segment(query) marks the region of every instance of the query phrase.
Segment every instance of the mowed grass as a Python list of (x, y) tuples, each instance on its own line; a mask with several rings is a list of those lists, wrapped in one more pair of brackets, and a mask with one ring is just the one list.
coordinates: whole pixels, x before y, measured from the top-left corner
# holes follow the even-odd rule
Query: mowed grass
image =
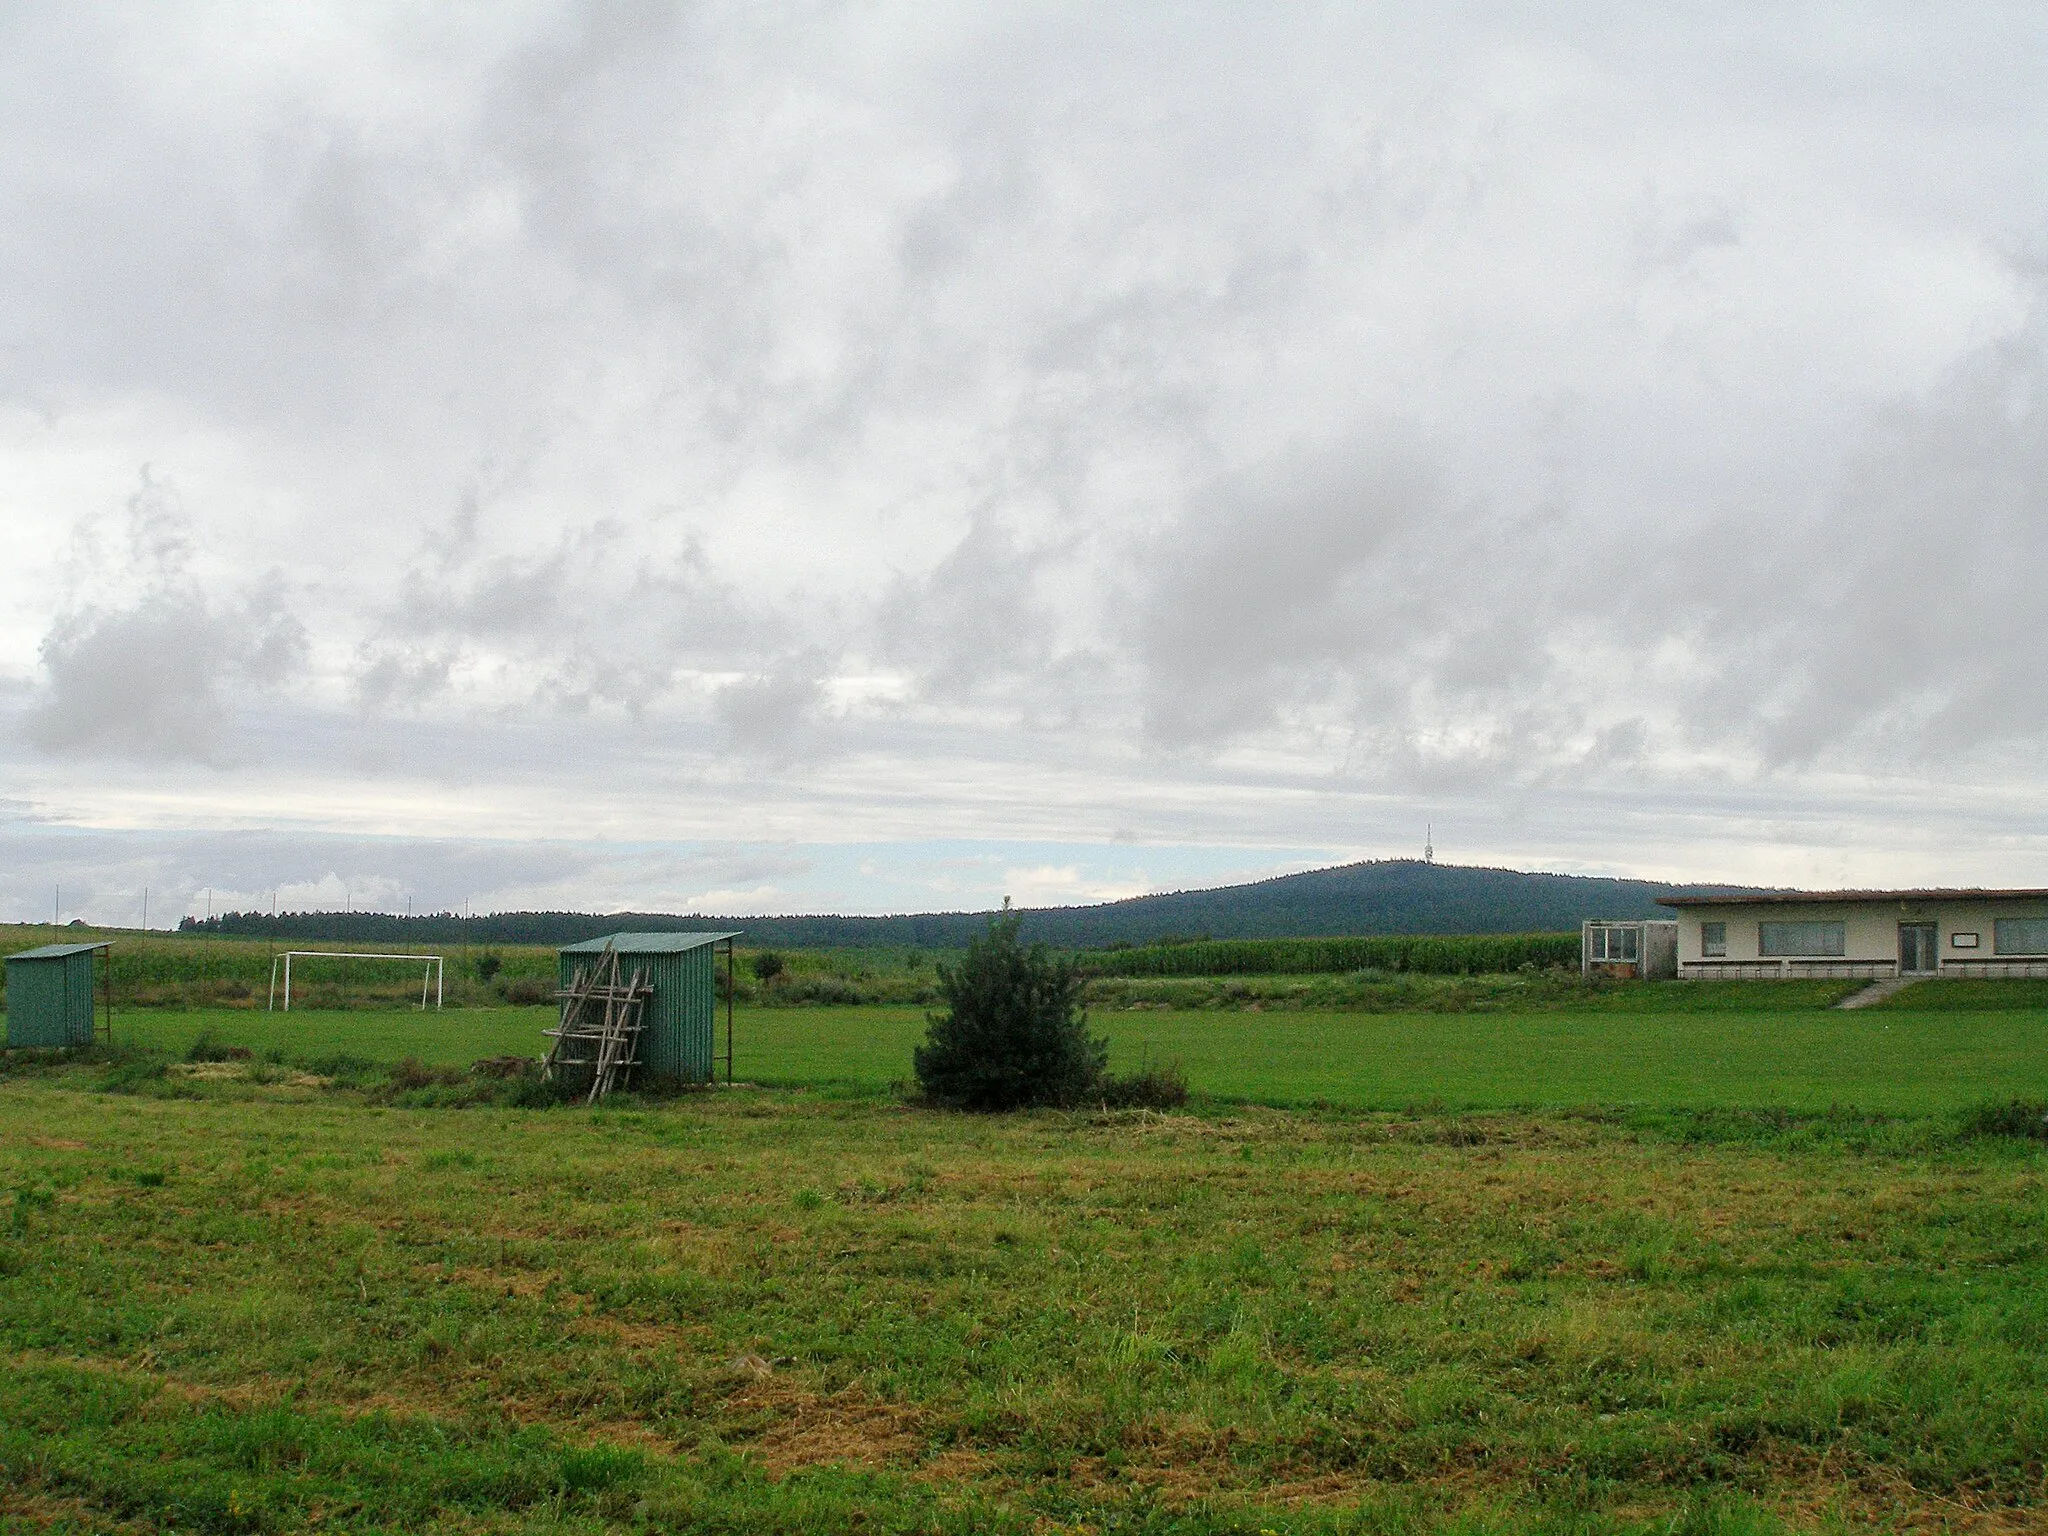
[[(1307, 1011), (1098, 1012), (1091, 1022), (1111, 1043), (1113, 1068), (1178, 1061), (1197, 1092), (1220, 1099), (1275, 1105), (1390, 1109), (1426, 1104), (1472, 1108), (1623, 1105), (1821, 1110), (1836, 1106), (1888, 1113), (1938, 1112), (1998, 1097), (2048, 1095), (2048, 1009), (1798, 1009), (1707, 1007), (1689, 996), (1690, 1012), (1625, 1013), (1605, 1002), (1599, 1010), (1529, 1014), (1371, 1014)], [(203, 1029), (228, 1042), (308, 1057), (334, 1052), (459, 1064), (491, 1055), (540, 1054), (551, 1009), (365, 1012), (132, 1012), (116, 1016), (116, 1038), (183, 1051)], [(911, 1052), (924, 1033), (924, 1009), (864, 1007), (741, 1009), (735, 1023), (736, 1072), (742, 1080), (779, 1085), (836, 1085), (874, 1093), (911, 1078)]]
[(181, 1081), (154, 1098), (99, 1092), (105, 1069), (86, 1065), (0, 1077), (0, 1519), (11, 1529), (94, 1531), (800, 1531), (1720, 1533), (1863, 1528), (2033, 1530), (2048, 1511), (2048, 1155), (2038, 1143), (1962, 1138), (1947, 1122), (1828, 1122), (1692, 1144), (1606, 1116), (1322, 1114), (1243, 1108), (1195, 1114), (964, 1116), (801, 1091), (745, 1089), (600, 1111), (408, 1110), (306, 1085)]

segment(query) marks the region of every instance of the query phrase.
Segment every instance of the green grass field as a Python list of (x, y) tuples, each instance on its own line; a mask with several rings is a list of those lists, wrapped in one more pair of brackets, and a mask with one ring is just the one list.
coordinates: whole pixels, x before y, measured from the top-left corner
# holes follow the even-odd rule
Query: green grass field
[[(2037, 1109), (1988, 1125), (1965, 1107), (2048, 1092), (2048, 1013), (2028, 991), (1917, 989), (1858, 1014), (1825, 1007), (1841, 990), (1719, 986), (1562, 991), (1554, 981), (1402, 991), (1411, 1012), (1328, 1011), (1218, 993), (1201, 1009), (1100, 1011), (1116, 1068), (1178, 1059), (1199, 1095), (1189, 1113), (944, 1115), (900, 1098), (923, 1011), (889, 1007), (739, 1008), (737, 1088), (586, 1109), (430, 1108), (435, 1090), (358, 1069), (332, 1082), (255, 1062), (201, 1068), (0, 1057), (0, 1532), (819, 1532), (1690, 1536), (1866, 1530), (2014, 1533), (2048, 1529), (2048, 1149)], [(116, 1015), (117, 1045), (184, 1054), (200, 1034), (307, 1062), (335, 1055), (448, 1063), (539, 1052), (550, 1008), (472, 1008), (437, 1013), (138, 1009)], [(1441, 1011), (1476, 994), (1491, 1012)]]
[[(1201, 1094), (1256, 1103), (1390, 1109), (1431, 1102), (1450, 1107), (1767, 1107), (1813, 1111), (1839, 1106), (1889, 1114), (1941, 1111), (2001, 1096), (2048, 1096), (2048, 1010), (1771, 1009), (1767, 993), (1738, 1008), (1733, 992), (1694, 988), (1688, 1012), (1627, 1013), (1606, 1004), (1588, 1011), (1481, 1015), (1219, 1010), (1097, 1013), (1093, 1026), (1111, 1041), (1113, 1067), (1178, 1060)], [(204, 1029), (226, 1041), (303, 1057), (345, 1051), (390, 1061), (406, 1055), (459, 1065), (483, 1056), (540, 1053), (548, 1009), (449, 1009), (440, 1013), (368, 1012), (135, 1011), (117, 1016), (116, 1037), (181, 1051)], [(736, 1072), (744, 1080), (781, 1085), (843, 1085), (878, 1093), (907, 1078), (925, 1014), (910, 1008), (742, 1009), (735, 1020)]]
[(1789, 1530), (2037, 1530), (2048, 1506), (2048, 1154), (2039, 1143), (1959, 1136), (1951, 1125), (1762, 1127), (1699, 1145), (1618, 1121), (1566, 1116), (1307, 1115), (1255, 1108), (1192, 1114), (958, 1116), (812, 1093), (746, 1089), (601, 1111), (412, 1110), (306, 1084), (179, 1080), (166, 1097), (103, 1092), (104, 1067), (23, 1068), (0, 1079), (0, 1520), (9, 1531), (758, 1532), (1545, 1533), (1724, 1536)]

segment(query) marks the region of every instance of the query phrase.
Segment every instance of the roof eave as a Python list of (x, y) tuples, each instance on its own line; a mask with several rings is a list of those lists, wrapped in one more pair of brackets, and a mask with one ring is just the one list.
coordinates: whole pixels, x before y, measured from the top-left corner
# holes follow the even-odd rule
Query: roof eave
[(1681, 895), (1656, 898), (1658, 904), (1675, 909), (1715, 906), (1739, 906), (1837, 904), (1841, 905), (1963, 900), (1976, 901), (2048, 900), (2048, 889), (1929, 888), (1904, 890), (1851, 890), (1774, 892), (1716, 895)]

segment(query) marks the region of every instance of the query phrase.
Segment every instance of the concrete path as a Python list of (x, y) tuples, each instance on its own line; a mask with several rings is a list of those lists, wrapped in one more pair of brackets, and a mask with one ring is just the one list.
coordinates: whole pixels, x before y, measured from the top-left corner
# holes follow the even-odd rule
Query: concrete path
[(1882, 1000), (1923, 978), (1914, 976), (1879, 980), (1845, 998), (1834, 1006), (1846, 1010), (1864, 1008)]

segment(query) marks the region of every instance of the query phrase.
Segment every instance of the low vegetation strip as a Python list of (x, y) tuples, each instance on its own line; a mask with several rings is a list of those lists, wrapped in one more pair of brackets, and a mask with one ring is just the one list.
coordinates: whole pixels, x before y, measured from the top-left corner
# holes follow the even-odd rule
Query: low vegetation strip
[(1852, 1528), (2032, 1530), (2048, 1505), (2048, 1150), (2025, 1135), (1906, 1137), (1877, 1156), (1818, 1119), (1801, 1135), (1685, 1143), (1598, 1118), (1532, 1115), (1038, 1114), (991, 1119), (748, 1089), (608, 1110), (388, 1109), (366, 1095), (281, 1082), (202, 1081), (179, 1098), (108, 1098), (89, 1065), (0, 1080), (0, 1523), (71, 1530), (589, 1530), (1298, 1532), (1754, 1533)]
[(1581, 941), (1576, 933), (1536, 934), (1221, 940), (1204, 940), (1086, 953), (1081, 960), (1089, 974), (1120, 977), (1333, 974), (1362, 970), (1433, 975), (1474, 975), (1578, 965)]
[[(211, 1008), (264, 1008), (268, 1004), (273, 959), (288, 945), (283, 941), (212, 936), (204, 933), (152, 934), (41, 925), (0, 925), (0, 953), (12, 953), (47, 943), (107, 939), (116, 1007)], [(781, 1006), (930, 1002), (937, 996), (936, 965), (950, 956), (913, 949), (765, 951), (740, 947), (734, 971), (739, 1001)], [(531, 1005), (552, 1000), (558, 977), (558, 951), (552, 946), (503, 944), (395, 945), (391, 953), (445, 956), (444, 1001), (452, 1007)], [(420, 993), (421, 967), (405, 962), (346, 960), (295, 961), (293, 1006), (317, 1010), (417, 1003)], [(292, 939), (291, 946), (335, 952), (353, 947), (340, 939)], [(771, 958), (772, 973), (760, 975), (755, 962)]]

